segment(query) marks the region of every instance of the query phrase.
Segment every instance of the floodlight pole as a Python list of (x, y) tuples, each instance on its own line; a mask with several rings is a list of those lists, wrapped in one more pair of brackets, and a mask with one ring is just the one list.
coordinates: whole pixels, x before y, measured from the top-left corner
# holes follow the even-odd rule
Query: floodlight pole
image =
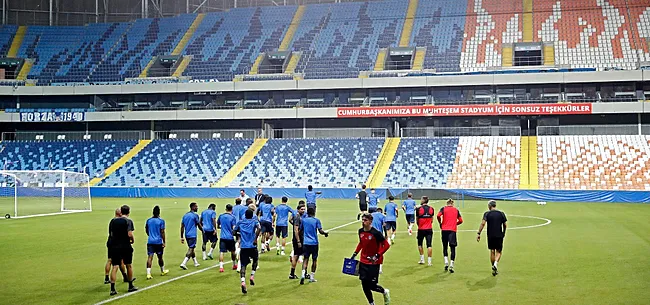
[(5, 25), (6, 23), (6, 4), (7, 0), (2, 0), (2, 24)]
[(53, 24), (53, 0), (49, 0), (49, 26), (52, 26)]

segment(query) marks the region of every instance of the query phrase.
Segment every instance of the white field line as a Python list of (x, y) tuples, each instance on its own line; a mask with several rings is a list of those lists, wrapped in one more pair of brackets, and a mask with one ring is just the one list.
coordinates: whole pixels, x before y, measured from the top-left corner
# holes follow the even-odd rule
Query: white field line
[[(193, 275), (198, 274), (211, 269), (215, 268), (219, 266), (219, 264), (215, 264), (206, 268), (191, 272), (177, 277), (171, 278), (162, 282), (149, 286), (140, 289), (134, 292), (130, 293), (121, 294), (117, 296), (94, 304), (95, 305), (100, 305), (109, 303), (126, 297), (134, 295), (141, 292), (161, 286)], [(330, 229), (326, 232), (330, 232), (358, 222), (360, 221), (353, 221)], [(229, 262), (224, 262), (225, 265), (233, 262), (231, 261), (227, 261)], [(275, 247), (270, 248), (275, 250)]]

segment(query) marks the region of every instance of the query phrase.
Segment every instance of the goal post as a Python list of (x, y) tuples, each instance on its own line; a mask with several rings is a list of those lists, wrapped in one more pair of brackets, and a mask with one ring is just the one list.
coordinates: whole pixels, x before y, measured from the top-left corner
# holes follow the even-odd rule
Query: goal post
[(0, 171), (0, 212), (4, 216), (8, 215), (15, 218), (20, 218), (92, 211), (92, 203), (90, 193), (90, 179), (88, 174), (61, 170), (42, 170), (31, 171), (25, 170), (7, 171)]

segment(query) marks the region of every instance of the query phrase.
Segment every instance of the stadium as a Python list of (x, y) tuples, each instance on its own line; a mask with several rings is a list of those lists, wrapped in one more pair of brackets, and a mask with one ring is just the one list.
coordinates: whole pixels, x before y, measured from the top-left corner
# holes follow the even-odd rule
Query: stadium
[[(342, 304), (647, 304), (650, 299), (650, 221), (650, 3), (646, 0), (167, 0), (41, 0), (3, 1), (0, 34), (0, 216), (0, 304)], [(255, 237), (256, 274), (229, 270), (247, 267), (241, 257), (247, 228), (239, 218), (229, 239), (237, 239), (237, 256), (218, 259), (224, 237), (202, 249), (192, 230), (224, 234), (222, 223), (206, 224), (203, 214), (214, 203), (213, 217), (230, 214), (229, 207), (240, 205), (244, 216), (248, 198), (254, 198), (250, 222), (274, 215), (267, 231), (288, 226), (275, 223), (283, 196), (295, 216), (301, 199), (314, 214), (289, 227), (286, 250), (277, 237)], [(316, 244), (319, 268), (291, 270), (294, 250), (314, 249), (292, 244), (292, 236), (317, 222), (323, 226)], [(369, 214), (359, 214), (366, 201), (385, 210), (391, 200), (398, 206), (395, 233), (382, 235), (388, 220), (378, 229), (366, 229)], [(495, 262), (488, 214), (495, 208), (508, 216), (502, 237), (503, 257)], [(454, 205), (459, 221), (454, 220), (451, 266), (447, 265), (447, 229), (435, 222)], [(432, 262), (427, 264), (417, 246), (427, 218), (433, 223)], [(384, 254), (353, 256), (366, 237), (390, 246)], [(369, 288), (363, 274), (380, 263), (379, 288)], [(405, 201), (416, 200), (416, 224), (411, 233)], [(133, 273), (110, 277), (117, 256)], [(133, 248), (131, 265), (117, 247), (119, 241)], [(162, 247), (154, 251), (150, 244), (162, 231)], [(186, 219), (200, 216), (201, 227), (188, 227)], [(359, 264), (361, 279), (348, 269), (350, 261)], [(160, 231), (152, 229), (153, 218), (165, 219)], [(187, 247), (197, 241), (195, 261)], [(150, 259), (164, 249), (164, 262)], [(363, 292), (374, 290), (374, 303)]]

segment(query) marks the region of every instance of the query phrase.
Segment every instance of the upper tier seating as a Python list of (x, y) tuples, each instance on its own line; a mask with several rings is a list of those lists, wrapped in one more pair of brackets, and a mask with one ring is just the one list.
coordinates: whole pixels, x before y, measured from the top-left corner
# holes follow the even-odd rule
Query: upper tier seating
[(520, 137), (500, 136), (502, 137), (461, 137), (459, 141), (458, 150), (456, 158), (452, 172), (448, 179), (447, 188), (486, 189), (519, 189), (520, 163)]
[(360, 71), (372, 70), (380, 48), (385, 48), (391, 46), (397, 46), (404, 22), (408, 1), (400, 0), (388, 0), (384, 1), (342, 3), (327, 5), (313, 5), (307, 6), (304, 17), (295, 35), (292, 50), (303, 52), (297, 71), (303, 71), (306, 78), (353, 78), (358, 77)]
[(424, 69), (436, 69), (437, 72), (450, 72), (459, 71), (460, 60), (463, 37), (465, 26), (465, 15), (467, 8), (467, 2), (454, 0), (430, 1), (419, 1), (411, 35), (411, 46), (426, 47), (426, 55), (424, 63)]
[(650, 136), (617, 136), (609, 135), (607, 136), (541, 136), (537, 138), (538, 152), (539, 185), (541, 189), (605, 190), (650, 190)]
[(297, 8), (296, 6), (287, 6), (283, 7), (268, 7), (232, 9), (227, 13), (213, 13), (207, 14), (193, 36), (185, 51), (185, 54), (194, 56), (184, 74), (197, 79), (210, 79), (215, 78), (221, 81), (232, 81), (235, 75), (247, 73), (260, 53), (277, 50)]
[(402, 138), (399, 146), (389, 170), (382, 184), (382, 187), (403, 188), (442, 188), (446, 187), (448, 177), (452, 171), (457, 152), (459, 138)]
[(207, 187), (219, 180), (246, 151), (254, 140), (197, 140), (157, 140), (153, 141), (117, 171), (102, 182), (99, 186), (123, 186), (146, 187), (166, 186), (181, 187)]
[(93, 177), (102, 172), (135, 146), (138, 141), (114, 141), (84, 140), (81, 141), (3, 141), (1, 145), (4, 149), (0, 153), (0, 162), (6, 165), (6, 170), (66, 170), (79, 172), (86, 168), (86, 173)]
[(352, 188), (365, 183), (373, 168), (376, 160), (384, 144), (385, 139), (273, 139), (268, 142), (246, 168), (231, 182), (230, 187), (242, 187), (247, 186), (304, 188), (311, 185), (317, 188), (323, 187)]

